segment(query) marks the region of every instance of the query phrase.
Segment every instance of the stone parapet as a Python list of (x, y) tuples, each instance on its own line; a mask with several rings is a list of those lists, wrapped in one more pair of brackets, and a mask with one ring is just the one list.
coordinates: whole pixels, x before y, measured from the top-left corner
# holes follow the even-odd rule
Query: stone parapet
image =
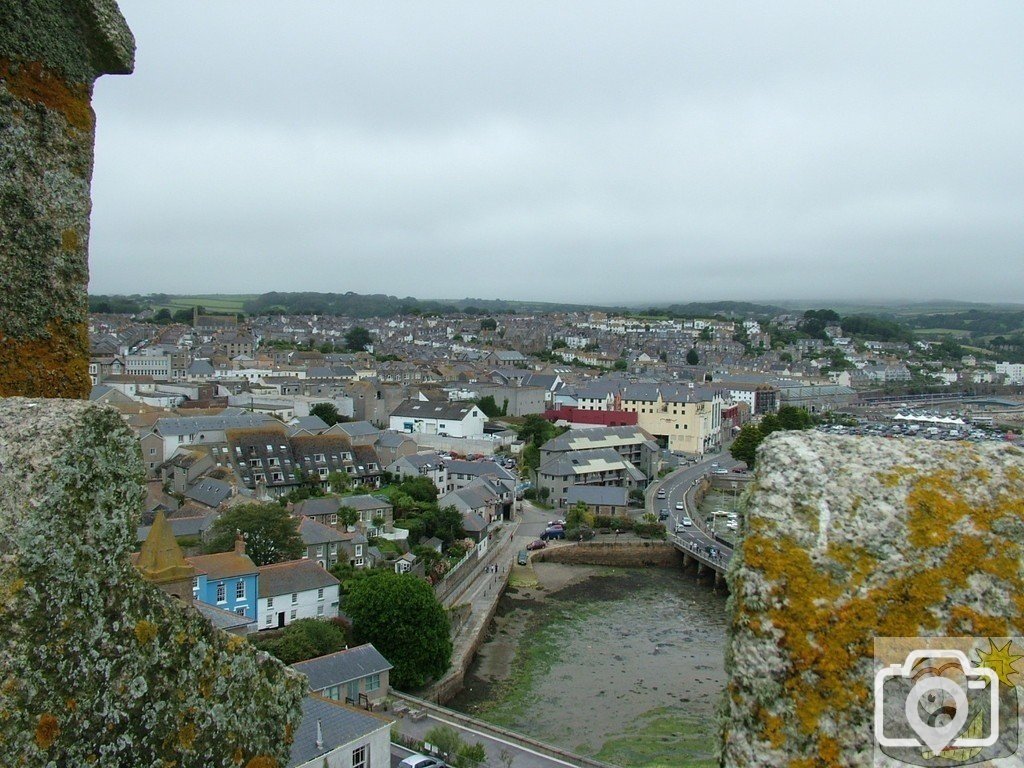
[(91, 104), (93, 82), (102, 74), (131, 72), (135, 42), (113, 0), (0, 0), (0, 267), (0, 396), (87, 397), (90, 389), (88, 370), (87, 305), (89, 217), (95, 119)]
[(298, 722), (304, 680), (242, 639), (214, 629), (199, 613), (144, 582), (130, 561), (143, 497), (143, 469), (137, 439), (115, 411), (80, 401), (0, 399), (0, 619), (5, 630), (0, 645), (0, 731), (4, 765), (190, 766), (279, 766), (287, 764), (291, 735)]
[(731, 625), (726, 658), (728, 676), (723, 733), (723, 766), (868, 766), (873, 762), (873, 645), (876, 637), (1017, 636), (1024, 634), (1024, 452), (1012, 446), (851, 437), (789, 432), (772, 434), (759, 451), (755, 484), (746, 513), (747, 533), (730, 567)]

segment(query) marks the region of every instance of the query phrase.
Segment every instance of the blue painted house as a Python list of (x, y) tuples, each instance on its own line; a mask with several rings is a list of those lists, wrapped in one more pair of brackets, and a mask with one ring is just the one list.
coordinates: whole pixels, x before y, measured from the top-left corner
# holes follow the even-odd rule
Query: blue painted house
[(193, 582), (193, 597), (200, 602), (247, 617), (257, 622), (258, 586), (258, 568), (246, 554), (244, 541), (239, 536), (233, 551), (186, 558), (197, 569)]

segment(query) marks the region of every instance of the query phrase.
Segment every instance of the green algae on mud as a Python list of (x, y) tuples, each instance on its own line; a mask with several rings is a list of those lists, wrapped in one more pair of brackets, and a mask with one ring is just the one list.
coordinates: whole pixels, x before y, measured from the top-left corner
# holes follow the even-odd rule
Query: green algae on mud
[[(551, 587), (504, 597), (490, 635), (466, 677), (467, 688), (450, 705), (478, 717), (580, 753), (595, 756), (621, 766), (640, 767), (710, 765), (716, 748), (716, 720), (724, 687), (723, 654), (725, 626), (724, 596), (690, 574), (668, 569), (631, 569), (539, 564), (537, 576)], [(579, 580), (567, 585), (567, 571)]]

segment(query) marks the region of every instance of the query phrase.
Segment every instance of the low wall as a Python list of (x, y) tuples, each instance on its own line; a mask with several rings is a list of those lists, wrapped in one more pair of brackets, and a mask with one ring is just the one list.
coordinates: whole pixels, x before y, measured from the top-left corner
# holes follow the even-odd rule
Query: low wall
[(492, 455), (500, 448), (510, 446), (512, 438), (486, 439), (447, 437), (432, 434), (412, 433), (408, 435), (414, 440), (419, 448), (452, 452), (464, 455), (480, 454), (485, 455)]
[(670, 567), (682, 564), (682, 554), (671, 543), (665, 542), (630, 541), (626, 542), (590, 542), (558, 547), (533, 553), (533, 561), (583, 565), (593, 565), (627, 567), (652, 566)]

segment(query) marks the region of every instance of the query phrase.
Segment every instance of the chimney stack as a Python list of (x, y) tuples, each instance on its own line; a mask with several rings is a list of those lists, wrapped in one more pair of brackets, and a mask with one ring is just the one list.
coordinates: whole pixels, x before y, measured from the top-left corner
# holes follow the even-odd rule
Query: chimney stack
[(234, 548), (234, 553), (241, 555), (245, 555), (246, 551), (245, 539), (241, 531), (236, 532), (236, 536)]

